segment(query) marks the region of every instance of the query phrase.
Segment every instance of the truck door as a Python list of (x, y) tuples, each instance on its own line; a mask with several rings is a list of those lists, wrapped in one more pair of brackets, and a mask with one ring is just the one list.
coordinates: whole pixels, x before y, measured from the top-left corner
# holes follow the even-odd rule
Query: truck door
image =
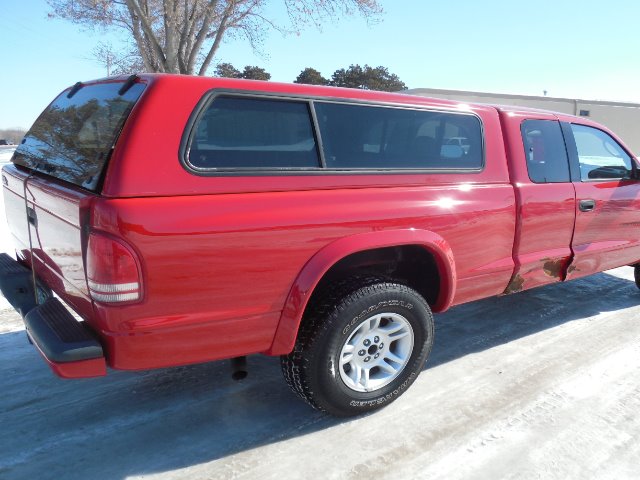
[(518, 218), (513, 253), (515, 265), (514, 273), (505, 294), (563, 280), (565, 270), (571, 260), (571, 239), (573, 234), (575, 215), (575, 192), (571, 181), (570, 166), (560, 123), (554, 115), (541, 113), (510, 113), (505, 120), (509, 142), (510, 171), (518, 203)]
[(579, 174), (574, 177), (573, 181), (576, 192), (576, 222), (572, 245), (574, 258), (567, 274), (568, 279), (580, 277), (619, 266), (640, 262), (640, 183), (637, 179), (637, 167), (634, 159), (616, 139), (604, 130), (588, 125), (563, 123), (563, 128), (572, 165)]

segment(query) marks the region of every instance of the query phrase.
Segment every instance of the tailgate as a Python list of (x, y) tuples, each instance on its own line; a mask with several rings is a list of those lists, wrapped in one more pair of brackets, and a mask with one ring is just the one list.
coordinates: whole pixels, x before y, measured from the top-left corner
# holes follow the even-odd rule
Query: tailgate
[[(88, 292), (83, 259), (83, 250), (82, 219), (86, 216), (94, 194), (39, 175), (28, 177), (28, 173), (10, 165), (3, 168), (4, 198), (8, 225), (18, 256), (34, 266), (37, 276), (85, 318), (91, 317), (91, 302)], [(34, 257), (32, 263), (30, 251)]]
[(6, 213), (10, 231), (19, 256), (33, 265), (38, 277), (66, 301), (85, 319), (91, 318), (92, 308), (88, 290), (83, 256), (86, 250), (88, 219), (92, 202), (99, 194), (106, 168), (119, 136), (130, 113), (145, 88), (144, 84), (137, 83), (137, 76), (126, 79), (112, 79), (85, 84), (79, 83), (59, 95), (38, 118), (16, 150), (12, 159), (13, 165), (6, 166), (2, 171)]

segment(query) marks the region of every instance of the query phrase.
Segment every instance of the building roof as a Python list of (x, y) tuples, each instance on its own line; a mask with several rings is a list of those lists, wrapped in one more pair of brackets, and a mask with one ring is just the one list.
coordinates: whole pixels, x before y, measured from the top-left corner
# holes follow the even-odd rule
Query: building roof
[(483, 96), (488, 96), (500, 98), (517, 100), (524, 99), (533, 101), (564, 102), (580, 102), (595, 105), (624, 107), (635, 108), (640, 108), (640, 103), (611, 101), (561, 97), (538, 96), (498, 93), (457, 90), (426, 88), (415, 88), (402, 91), (404, 93), (422, 96), (439, 95)]

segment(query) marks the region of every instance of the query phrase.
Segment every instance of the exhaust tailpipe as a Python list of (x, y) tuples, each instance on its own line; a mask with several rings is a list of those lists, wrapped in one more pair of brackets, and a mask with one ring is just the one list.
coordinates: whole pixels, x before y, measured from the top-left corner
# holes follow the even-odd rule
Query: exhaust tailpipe
[(232, 373), (232, 379), (237, 381), (242, 380), (247, 377), (248, 373), (247, 368), (247, 359), (245, 355), (240, 357), (231, 358), (230, 362)]

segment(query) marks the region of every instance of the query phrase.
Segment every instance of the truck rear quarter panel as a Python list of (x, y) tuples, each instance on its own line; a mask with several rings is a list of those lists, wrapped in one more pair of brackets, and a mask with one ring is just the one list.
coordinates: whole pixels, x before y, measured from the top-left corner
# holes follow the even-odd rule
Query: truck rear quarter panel
[[(457, 276), (451, 303), (460, 303), (503, 292), (513, 271), (512, 248), (515, 226), (515, 197), (509, 178), (497, 111), (486, 106), (472, 109), (482, 120), (485, 133), (485, 166), (481, 172), (452, 174), (350, 174), (231, 176), (197, 176), (184, 169), (179, 160), (180, 142), (185, 125), (198, 101), (211, 87), (211, 80), (189, 82), (189, 88), (181, 91), (179, 78), (165, 77), (153, 84), (133, 113), (108, 169), (102, 198), (96, 203), (91, 221), (92, 227), (122, 237), (137, 251), (142, 263), (145, 296), (140, 303), (121, 307), (96, 305), (96, 312), (109, 345), (111, 365), (118, 368), (144, 368), (212, 360), (257, 352), (287, 353), (271, 349), (285, 303), (301, 270), (320, 250), (338, 240), (359, 234), (412, 229), (438, 233), (450, 246)], [(397, 101), (397, 96), (362, 93), (366, 100)], [(450, 102), (432, 102), (437, 108), (470, 109)], [(302, 86), (293, 93), (315, 95), (321, 90)], [(285, 86), (259, 84), (261, 89), (284, 90)], [(166, 103), (180, 91), (181, 102)], [(337, 91), (343, 96), (357, 93)], [(223, 81), (215, 85), (230, 88)], [(247, 90), (255, 85), (245, 82)]]

